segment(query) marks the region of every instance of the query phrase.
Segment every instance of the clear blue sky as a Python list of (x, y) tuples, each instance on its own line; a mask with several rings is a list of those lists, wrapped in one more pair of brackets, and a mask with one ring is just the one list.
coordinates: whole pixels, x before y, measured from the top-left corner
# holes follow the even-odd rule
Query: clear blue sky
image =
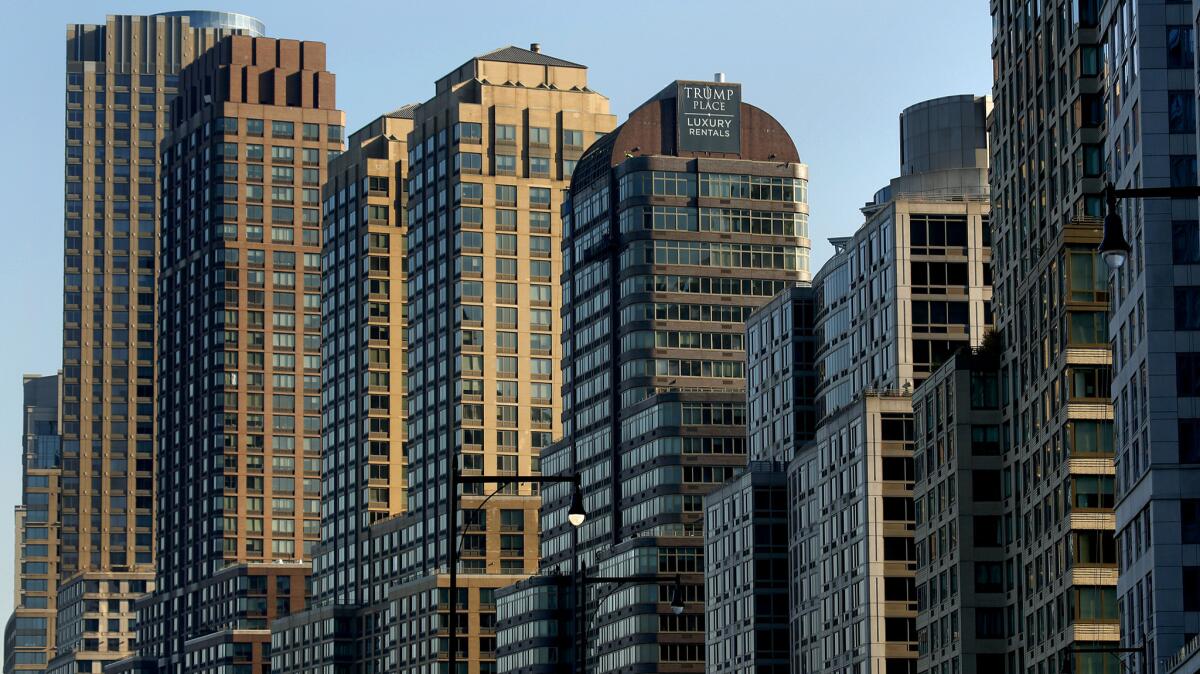
[(830, 255), (826, 238), (851, 233), (860, 221), (859, 207), (898, 172), (898, 112), (912, 103), (942, 95), (990, 92), (990, 21), (985, 1), (948, 0), (839, 2), (793, 1), (625, 0), (603, 3), (549, 2), (340, 2), (222, 0), (218, 5), (139, 2), (21, 2), (10, 5), (0, 31), (0, 87), (7, 101), (1, 108), (8, 160), (0, 164), (6, 238), (0, 249), (0, 287), (9, 289), (0, 300), (7, 323), (0, 336), (0, 448), (0, 544), (0, 622), (7, 619), (12, 607), (12, 508), (20, 496), (21, 373), (54, 373), (61, 362), (61, 300), (64, 38), (67, 23), (103, 23), (106, 13), (147, 14), (180, 9), (217, 9), (247, 13), (264, 20), (269, 36), (318, 40), (328, 43), (328, 67), (337, 75), (337, 97), (351, 130), (402, 104), (430, 98), (435, 80), (475, 55), (508, 44), (541, 43), (545, 53), (588, 65), (591, 88), (610, 97), (612, 111), (622, 122), (629, 111), (674, 79), (709, 79), (717, 70), (743, 85), (743, 98), (772, 114), (788, 129), (809, 169), (813, 271)]

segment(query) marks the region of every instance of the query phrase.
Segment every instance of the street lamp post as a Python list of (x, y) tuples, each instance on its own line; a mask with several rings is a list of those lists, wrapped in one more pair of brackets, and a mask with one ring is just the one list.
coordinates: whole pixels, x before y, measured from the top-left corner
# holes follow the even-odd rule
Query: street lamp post
[(449, 537), (448, 554), (450, 570), (449, 589), (449, 614), (448, 618), (449, 638), (448, 668), (451, 674), (457, 674), (457, 644), (458, 610), (457, 601), (458, 577), (457, 570), (459, 537), (457, 523), (459, 504), (458, 488), (460, 484), (489, 484), (498, 485), (517, 484), (523, 482), (541, 484), (570, 482), (573, 486), (572, 501), (568, 511), (568, 521), (576, 528), (582, 525), (586, 519), (586, 510), (584, 509), (579, 475), (559, 476), (537, 475), (509, 475), (501, 476), (475, 475), (465, 476), (460, 474), (456, 459), (450, 470), (449, 489)]
[(1200, 186), (1146, 187), (1117, 189), (1109, 182), (1105, 188), (1106, 211), (1104, 220), (1102, 241), (1098, 249), (1110, 269), (1115, 270), (1123, 265), (1132, 248), (1124, 236), (1123, 224), (1116, 208), (1118, 200), (1124, 198), (1200, 198)]
[[(597, 601), (597, 607), (623, 585), (663, 585), (664, 577), (650, 574), (623, 576), (588, 576), (586, 566), (580, 566), (579, 590), (576, 605), (576, 630), (578, 637), (578, 647), (577, 664), (578, 674), (586, 674), (587, 666), (587, 648), (591, 622), (585, 617), (586, 585), (612, 583), (618, 585)], [(677, 616), (683, 614), (684, 608), (681, 576), (677, 573), (673, 579), (673, 589), (671, 603), (671, 612)]]

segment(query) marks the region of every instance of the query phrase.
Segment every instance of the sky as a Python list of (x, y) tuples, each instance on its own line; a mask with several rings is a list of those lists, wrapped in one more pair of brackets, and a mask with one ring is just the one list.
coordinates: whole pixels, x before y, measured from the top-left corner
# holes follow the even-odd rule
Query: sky
[(830, 254), (827, 237), (849, 235), (861, 222), (860, 207), (899, 172), (898, 113), (916, 102), (945, 95), (990, 93), (990, 19), (985, 1), (950, 0), (827, 2), (812, 0), (647, 0), (592, 3), (566, 1), (450, 2), (317, 2), (305, 0), (224, 0), (218, 5), (75, 1), (13, 3), (0, 27), (0, 88), (6, 99), (0, 110), (9, 160), (0, 163), (5, 238), (0, 253), (0, 315), (7, 317), (0, 336), (0, 589), (0, 622), (12, 610), (13, 538), (11, 508), (20, 501), (21, 374), (53, 374), (61, 364), (63, 112), (66, 24), (104, 22), (105, 14), (146, 14), (185, 9), (211, 9), (249, 13), (265, 22), (268, 36), (324, 41), (328, 46), (328, 67), (337, 77), (337, 99), (351, 131), (403, 104), (431, 98), (435, 80), (475, 56), (505, 45), (541, 44), (543, 53), (589, 66), (589, 87), (611, 98), (611, 110), (622, 122), (630, 111), (675, 79), (708, 80), (716, 71), (743, 85), (743, 100), (771, 113), (788, 130), (809, 170), (811, 261), (814, 273)]

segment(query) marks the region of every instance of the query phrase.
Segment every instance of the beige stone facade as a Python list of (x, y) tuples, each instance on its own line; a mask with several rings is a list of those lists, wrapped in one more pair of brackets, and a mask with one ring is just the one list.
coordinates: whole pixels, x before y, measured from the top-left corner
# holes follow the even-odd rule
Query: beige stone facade
[[(457, 455), (463, 474), (510, 475), (541, 472), (540, 451), (561, 434), (560, 362), (562, 196), (583, 149), (616, 125), (606, 98), (587, 88), (587, 68), (531, 50), (508, 47), (472, 59), (437, 82), (435, 97), (417, 107), (409, 140), (410, 172), (408, 200), (410, 332), (408, 441), (410, 528), (406, 532), (401, 567), (416, 572), (445, 572), (447, 462)], [(459, 647), (474, 674), (483, 662), (495, 660), (494, 602), (485, 595), (537, 570), (539, 554), (537, 485), (521, 484), (492, 497), (490, 487), (463, 493), (461, 588), (469, 588), (464, 621), (472, 629)], [(413, 652), (402, 638), (399, 667), (410, 666)]]

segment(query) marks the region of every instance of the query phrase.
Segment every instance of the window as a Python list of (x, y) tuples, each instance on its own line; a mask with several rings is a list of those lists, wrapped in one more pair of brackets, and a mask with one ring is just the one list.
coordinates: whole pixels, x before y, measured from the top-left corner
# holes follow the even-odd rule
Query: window
[(483, 222), (483, 209), (476, 207), (462, 207), (455, 210), (455, 224), (476, 228), (482, 226)]
[(1098, 177), (1102, 175), (1104, 169), (1102, 147), (1097, 144), (1084, 144), (1082, 149), (1084, 161), (1084, 173), (1085, 177)]
[(246, 119), (246, 133), (250, 136), (258, 136), (260, 137), (264, 135), (264, 121), (261, 119)]
[(1107, 366), (1093, 366), (1079, 365), (1068, 368), (1067, 373), (1067, 394), (1070, 399), (1108, 399), (1111, 395), (1111, 369)]
[(514, 175), (516, 172), (516, 157), (513, 155), (497, 154), (495, 157), (495, 170), (497, 174), (508, 175)]
[[(524, 512), (520, 510), (513, 510), (505, 509), (501, 511), (501, 525), (502, 531), (524, 531)], [(514, 466), (513, 470), (517, 469)]]
[(482, 169), (482, 155), (478, 153), (464, 153), (455, 154), (454, 165), (455, 171), (470, 173), (480, 173)]
[(456, 142), (461, 142), (480, 143), (482, 134), (482, 128), (480, 123), (468, 122), (460, 122), (454, 126), (453, 139)]
[(496, 300), (501, 303), (506, 304), (517, 304), (517, 284), (513, 283), (499, 282), (496, 285)]
[(1000, 516), (982, 516), (978, 515), (974, 517), (974, 524), (973, 528), (976, 547), (999, 547), (1003, 545), (1003, 540)]
[(513, 332), (498, 331), (496, 334), (496, 345), (498, 351), (509, 353), (513, 353), (517, 351), (518, 346), (517, 333)]
[(530, 231), (535, 232), (550, 232), (551, 228), (551, 214), (547, 212), (529, 212)]
[(550, 142), (550, 129), (543, 127), (529, 127), (529, 141), (530, 145), (548, 146)]
[(1177, 394), (1181, 396), (1200, 397), (1200, 353), (1190, 352), (1188, 353), (1176, 353), (1176, 364)]
[(969, 326), (969, 303), (952, 301), (922, 301), (914, 300), (912, 303), (913, 323), (917, 325), (952, 325)]
[(1195, 220), (1181, 221), (1172, 221), (1173, 264), (1200, 264), (1200, 221)]
[(1190, 69), (1194, 67), (1194, 52), (1192, 38), (1192, 30), (1190, 26), (1166, 26), (1167, 36), (1167, 68), (1186, 68)]
[(1107, 267), (1100, 262), (1098, 255), (1092, 252), (1072, 252), (1069, 257), (1070, 267), (1069, 283), (1070, 287), (1070, 300), (1078, 302), (1104, 302), (1108, 300), (1107, 290), (1108, 286)]
[(462, 182), (455, 185), (455, 190), (458, 201), (467, 203), (480, 204), (483, 200), (483, 185), (479, 183)]
[(995, 470), (974, 469), (972, 472), (972, 482), (973, 496), (976, 501), (999, 501), (1001, 498), (1000, 490), (1001, 482), (999, 471)]
[[(518, 382), (507, 380), (496, 380), (496, 395), (498, 400), (506, 402), (517, 402), (519, 397), (519, 391)], [(511, 431), (506, 431), (504, 436), (498, 435), (498, 440), (513, 437), (511, 441), (499, 442), (499, 445), (517, 447), (516, 433)]]
[(549, 305), (552, 301), (552, 294), (551, 287), (546, 285), (538, 285), (536, 284), (529, 287), (530, 295), (530, 299), (532, 303), (537, 304)]
[(273, 145), (271, 149), (272, 151), (272, 161), (278, 161), (289, 162), (294, 161), (294, 148), (289, 146), (275, 146)]
[(483, 246), (483, 233), (474, 231), (462, 231), (457, 234), (459, 243), (458, 248), (468, 250), (481, 251)]
[(1181, 544), (1200, 544), (1200, 499), (1193, 498), (1189, 499), (1180, 499)]
[(531, 309), (529, 312), (529, 325), (534, 329), (550, 329), (552, 322), (552, 311), (544, 309)]
[(1200, 330), (1200, 286), (1181, 286), (1174, 288), (1175, 330)]
[(1108, 622), (1113, 622), (1117, 621), (1116, 592), (1116, 587), (1089, 587), (1085, 586), (1073, 588), (1075, 613), (1074, 618), (1084, 620), (1090, 620)]
[(948, 247), (955, 248), (965, 248), (967, 244), (967, 218), (963, 216), (912, 214), (910, 218), (910, 230), (912, 246), (924, 250), (930, 247), (940, 249)]
[(550, 172), (550, 159), (543, 157), (529, 157), (530, 167), (530, 174), (537, 176), (549, 176)]
[(1179, 463), (1194, 464), (1200, 463), (1200, 419), (1180, 419), (1178, 423), (1178, 439)]
[(1183, 583), (1182, 594), (1184, 598), (1184, 611), (1200, 611), (1200, 566), (1184, 566), (1182, 576)]
[(1069, 330), (1068, 341), (1070, 345), (1108, 345), (1107, 322), (1107, 313), (1102, 311), (1096, 312), (1068, 311)]
[(497, 278), (502, 278), (511, 279), (517, 277), (517, 260), (512, 258), (495, 258), (496, 270), (496, 274)]
[(515, 206), (517, 201), (517, 187), (513, 185), (505, 185), (497, 184), (495, 187), (495, 197), (497, 205), (510, 206)]
[(1069, 455), (1109, 454), (1113, 453), (1112, 421), (1105, 421), (1072, 420), (1064, 430), (1066, 434), (1066, 449)]
[(1194, 92), (1189, 91), (1169, 91), (1168, 96), (1168, 110), (1169, 132), (1174, 133), (1195, 133), (1196, 128)]
[(272, 131), (272, 137), (277, 138), (294, 138), (294, 123), (287, 121), (272, 121), (271, 125)]
[(1005, 635), (1005, 628), (1004, 609), (999, 607), (977, 607), (975, 611), (976, 624), (975, 629), (977, 638), (986, 639), (1002, 639)]
[(1105, 530), (1082, 530), (1072, 532), (1071, 536), (1073, 552), (1073, 559), (1076, 565), (1090, 566), (1116, 564), (1116, 549), (1114, 532)]
[(279, 223), (294, 223), (294, 209), (290, 207), (273, 206), (271, 210), (272, 216), (272, 222)]
[(547, 188), (531, 187), (529, 191), (530, 206), (537, 208), (549, 208), (551, 204), (551, 190)]
[(905, 537), (892, 537), (884, 536), (884, 561), (913, 561), (916, 559), (915, 554), (915, 547), (913, 539)]
[(563, 134), (563, 142), (564, 146), (572, 148), (583, 148), (584, 139), (583, 132), (579, 130), (564, 129)]
[(516, 142), (516, 125), (499, 124), (494, 127), (495, 141), (499, 144), (501, 143), (512, 144)]
[(1073, 478), (1073, 506), (1080, 509), (1112, 509), (1115, 505), (1115, 493), (1113, 477), (1109, 476), (1080, 475)]
[(513, 210), (503, 209), (495, 209), (496, 226), (498, 230), (511, 231), (516, 230), (517, 224), (517, 212)]
[(987, 592), (992, 593), (1004, 591), (1003, 584), (1003, 565), (999, 562), (975, 562), (975, 590), (978, 592)]
[(552, 349), (552, 340), (551, 335), (546, 334), (530, 333), (530, 348), (535, 353), (549, 354)]
[(517, 239), (516, 235), (510, 234), (498, 234), (495, 235), (496, 239), (496, 253), (506, 255), (517, 255)]
[(1197, 163), (1194, 155), (1172, 155), (1170, 158), (1170, 182), (1171, 186), (1195, 186), (1197, 183)]

